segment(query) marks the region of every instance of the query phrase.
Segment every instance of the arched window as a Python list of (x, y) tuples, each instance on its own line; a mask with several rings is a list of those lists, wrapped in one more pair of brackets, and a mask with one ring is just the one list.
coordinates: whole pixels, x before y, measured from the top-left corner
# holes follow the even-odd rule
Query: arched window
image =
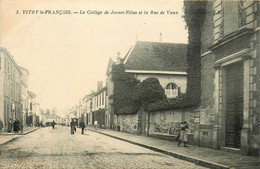
[(166, 96), (167, 94), (167, 98), (174, 98), (178, 96), (178, 86), (174, 83), (168, 83), (166, 86), (165, 91)]
[(177, 85), (174, 83), (169, 83), (168, 85), (167, 83), (166, 89), (177, 89)]

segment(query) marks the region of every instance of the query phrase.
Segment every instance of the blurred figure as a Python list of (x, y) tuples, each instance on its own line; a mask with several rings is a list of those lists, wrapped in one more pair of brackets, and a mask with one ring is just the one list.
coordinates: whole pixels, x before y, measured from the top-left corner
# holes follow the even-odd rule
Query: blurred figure
[(2, 129), (4, 126), (2, 121), (0, 117), (0, 135), (2, 131)]
[(52, 128), (54, 129), (54, 128), (56, 124), (54, 120), (53, 121), (51, 124)]
[(98, 122), (99, 121), (94, 121), (94, 126), (96, 131), (97, 130)]
[(70, 123), (71, 130), (71, 134), (75, 134), (73, 133), (76, 132), (76, 125), (74, 120), (72, 119)]
[(7, 132), (12, 132), (13, 124), (12, 125), (12, 120), (11, 117), (8, 123), (8, 127)]
[(18, 133), (19, 129), (19, 124), (20, 126), (19, 121), (18, 119), (15, 119), (13, 125), (13, 131), (16, 133)]
[(79, 125), (82, 131), (81, 134), (84, 134), (85, 127), (86, 127), (84, 122), (83, 119), (82, 119)]
[(180, 134), (180, 138), (178, 143), (178, 147), (179, 146), (181, 142), (184, 142), (184, 147), (189, 147), (186, 145), (187, 141), (187, 128), (189, 128), (188, 124), (185, 120), (184, 122), (181, 122), (180, 125), (181, 129)]

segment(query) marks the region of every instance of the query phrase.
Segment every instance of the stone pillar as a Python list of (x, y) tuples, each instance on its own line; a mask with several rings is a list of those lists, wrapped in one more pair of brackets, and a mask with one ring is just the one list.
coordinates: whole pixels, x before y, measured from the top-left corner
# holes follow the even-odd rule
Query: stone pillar
[(199, 129), (200, 122), (200, 118), (199, 114), (201, 113), (198, 111), (200, 110), (196, 111), (194, 119), (194, 125), (193, 138), (194, 144), (199, 146), (200, 144), (200, 127)]
[(241, 133), (241, 151), (242, 153), (247, 155), (249, 154), (250, 142), (250, 128), (249, 111), (249, 90), (250, 92), (249, 85), (250, 85), (249, 80), (249, 59), (247, 58), (245, 58), (243, 63), (244, 65), (244, 96), (243, 113), (243, 127)]
[(215, 114), (215, 118), (213, 131), (212, 138), (212, 148), (214, 149), (218, 149), (220, 148), (219, 139), (220, 126), (219, 121), (219, 80), (220, 66), (216, 66), (214, 67), (215, 69), (215, 77), (214, 81), (215, 87), (214, 94), (215, 106), (214, 104)]

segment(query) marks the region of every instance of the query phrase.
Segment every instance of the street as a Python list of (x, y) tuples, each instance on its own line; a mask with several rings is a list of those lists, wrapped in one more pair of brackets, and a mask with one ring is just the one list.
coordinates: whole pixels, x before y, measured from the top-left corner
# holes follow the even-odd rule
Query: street
[(195, 164), (175, 158), (159, 153), (119, 140), (93, 132), (87, 130), (84, 135), (80, 135), (80, 129), (77, 129), (77, 133), (71, 136), (69, 127), (59, 127), (54, 130), (50, 127), (46, 127), (33, 132), (18, 139), (2, 147), (2, 155), (0, 158), (0, 168), (69, 168), (191, 168), (205, 168)]

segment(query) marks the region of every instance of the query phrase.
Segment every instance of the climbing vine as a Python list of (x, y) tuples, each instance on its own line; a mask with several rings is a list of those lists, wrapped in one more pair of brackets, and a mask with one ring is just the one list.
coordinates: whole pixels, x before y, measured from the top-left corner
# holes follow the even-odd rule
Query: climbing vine
[(161, 100), (157, 102), (153, 103), (148, 106), (148, 111), (158, 111), (178, 109), (193, 107), (199, 106), (200, 102), (201, 92), (201, 62), (200, 58), (201, 48), (201, 32), (202, 34), (201, 28), (203, 24), (205, 16), (206, 10), (206, 5), (207, 1), (195, 1), (185, 0), (184, 3), (184, 16), (183, 16), (187, 26), (189, 36), (188, 37), (188, 42), (186, 58), (187, 58), (187, 89), (185, 94), (180, 94), (177, 98), (166, 100)]

